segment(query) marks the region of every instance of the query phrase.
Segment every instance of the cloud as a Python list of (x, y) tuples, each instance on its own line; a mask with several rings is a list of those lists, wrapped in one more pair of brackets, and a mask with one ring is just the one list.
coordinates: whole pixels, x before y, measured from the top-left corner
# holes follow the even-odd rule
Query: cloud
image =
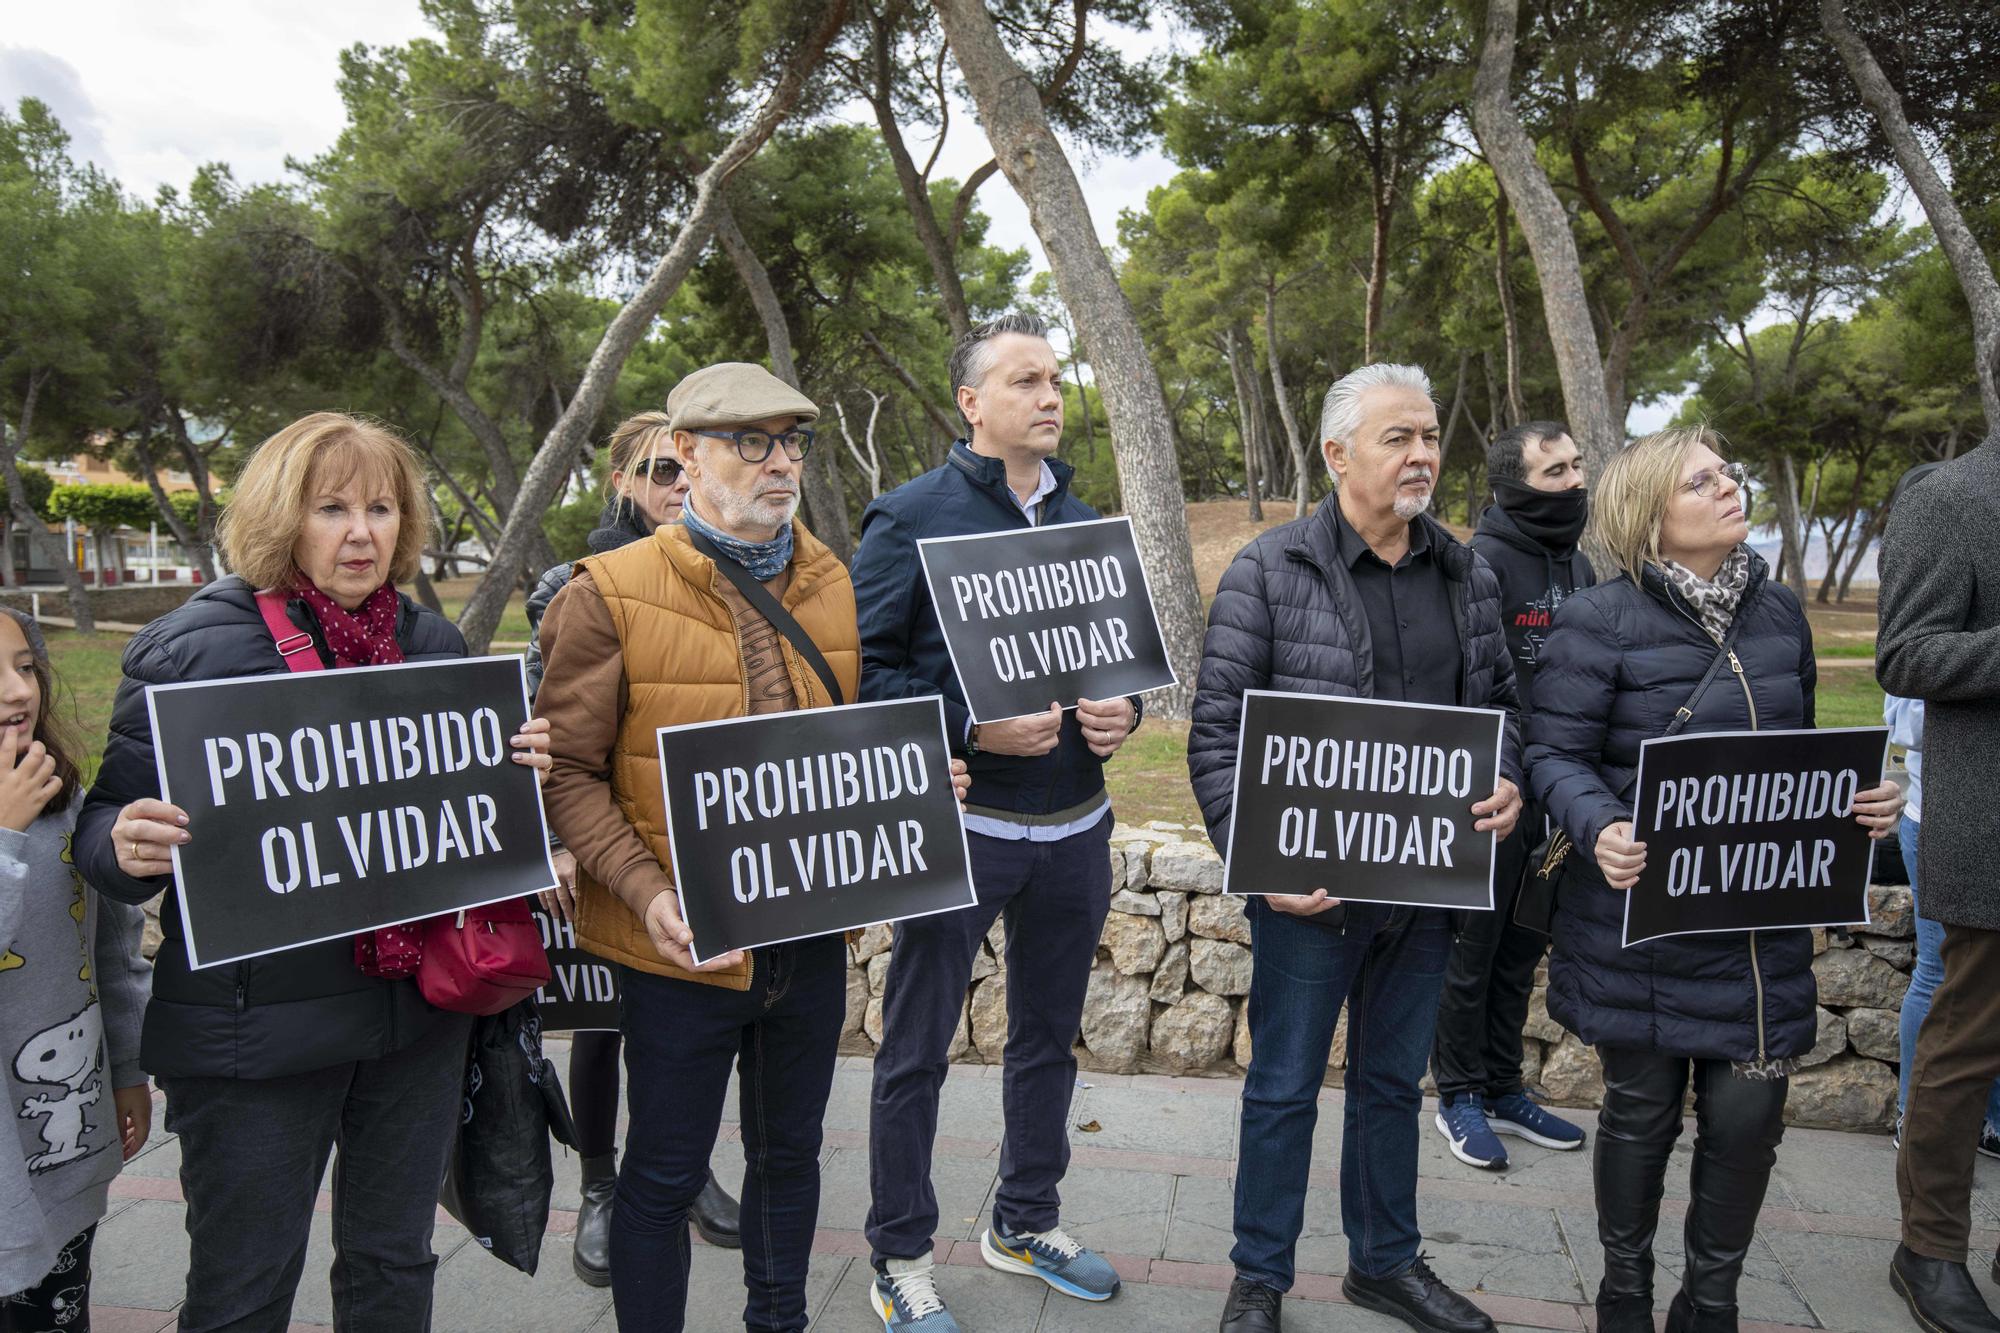
[(100, 116), (76, 67), (48, 51), (28, 47), (0, 46), (0, 103), (12, 114), (22, 98), (33, 97), (47, 104), (71, 137), (71, 155), (74, 160), (93, 162), (110, 172), (112, 166)]

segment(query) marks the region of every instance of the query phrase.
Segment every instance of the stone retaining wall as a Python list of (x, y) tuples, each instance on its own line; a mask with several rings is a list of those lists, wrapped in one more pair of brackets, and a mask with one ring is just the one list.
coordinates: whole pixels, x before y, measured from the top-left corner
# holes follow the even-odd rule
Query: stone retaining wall
[[(1119, 825), (1110, 841), (1114, 895), (1091, 975), (1077, 1054), (1083, 1067), (1099, 1071), (1234, 1075), (1251, 1057), (1245, 1002), (1251, 974), (1250, 931), (1239, 902), (1221, 897), (1222, 861), (1203, 836), (1180, 825), (1157, 823), (1139, 829)], [(1871, 889), (1871, 925), (1852, 933), (1815, 931), (1815, 970), (1820, 990), (1819, 1041), (1792, 1082), (1786, 1115), (1791, 1123), (1841, 1129), (1885, 1129), (1894, 1116), (1899, 1009), (1915, 956), (1912, 898), (1905, 887), (1877, 886)], [(1523, 1072), (1529, 1084), (1559, 1106), (1597, 1106), (1603, 1091), (1596, 1055), (1547, 1015), (1545, 968), (1539, 972), (1525, 1031)], [(996, 921), (974, 962), (972, 981), (949, 1055), (953, 1060), (998, 1063), (1006, 1037), (1006, 970), (1001, 923)], [(870, 1055), (881, 1038), (883, 984), (893, 941), (890, 927), (874, 927), (851, 946), (843, 1051)], [(1326, 1081), (1338, 1085), (1345, 1060), (1345, 1015), (1335, 1035)]]

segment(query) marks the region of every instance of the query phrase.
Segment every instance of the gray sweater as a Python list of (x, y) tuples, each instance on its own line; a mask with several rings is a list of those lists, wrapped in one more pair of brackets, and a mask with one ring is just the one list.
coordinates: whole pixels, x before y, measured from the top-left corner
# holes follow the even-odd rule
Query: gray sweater
[(0, 1127), (0, 1296), (34, 1286), (47, 1274), (63, 1245), (104, 1216), (109, 1185), (121, 1166), (121, 1142), (112, 1092), (146, 1082), (138, 1064), (140, 1024), (148, 996), (150, 968), (139, 953), (144, 919), (139, 910), (98, 896), (67, 861), (78, 801), (65, 811), (44, 814), (25, 833), (0, 828), (0, 1088), (6, 1096)]
[(1994, 847), (2000, 824), (1993, 802), (1993, 765), (2000, 752), (2000, 434), (1912, 485), (1895, 506), (1883, 541), (1877, 664), (1878, 681), (1892, 694), (1925, 701), (1924, 806), (1919, 843), (1920, 910), (1924, 916), (1948, 925), (2000, 931), (2000, 881), (1993, 873)]

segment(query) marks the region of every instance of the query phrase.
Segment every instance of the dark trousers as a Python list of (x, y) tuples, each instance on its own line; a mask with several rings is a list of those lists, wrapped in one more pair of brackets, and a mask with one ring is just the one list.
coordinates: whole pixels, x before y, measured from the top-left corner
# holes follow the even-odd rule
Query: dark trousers
[(47, 1275), (36, 1285), (12, 1295), (0, 1294), (0, 1333), (90, 1333), (90, 1254), (96, 1228), (94, 1224), (65, 1243)]
[(1513, 915), (1522, 870), (1529, 850), (1527, 827), (1540, 828), (1540, 820), (1523, 817), (1521, 828), (1497, 846), (1495, 857), (1495, 911), (1464, 912), (1465, 923), (1450, 952), (1437, 1021), (1432, 1067), (1441, 1100), (1466, 1095), (1496, 1098), (1521, 1091), (1522, 1039), (1535, 972), (1549, 941), (1546, 935), (1514, 924)]
[(1340, 1008), (1349, 1006), (1339, 1206), (1353, 1270), (1364, 1277), (1394, 1277), (1417, 1259), (1420, 1238), (1416, 1214), (1420, 1087), (1451, 941), (1446, 911), (1359, 903), (1345, 905), (1343, 930), (1278, 912), (1252, 898), (1253, 975), (1248, 1003), (1252, 1056), (1243, 1089), (1231, 1259), (1237, 1275), (1285, 1291), (1293, 1285), (1296, 1241), (1301, 1231), (1319, 1098)]
[[(757, 1333), (795, 1333), (806, 1325), (805, 1286), (820, 1197), (819, 1156), (845, 1004), (846, 951), (843, 936), (833, 935), (754, 949), (751, 985), (745, 992), (622, 968), (620, 979), (629, 1122), (611, 1217), (610, 1242), (613, 1293), (618, 1327), (638, 1333), (678, 1333), (685, 1325), (690, 1257), (687, 1214), (707, 1179), (732, 1065), (739, 1071), (740, 1122), (746, 1165), (741, 1194), (742, 1248), (747, 1296), (741, 1323)], [(719, 1311), (698, 1312), (692, 1327), (711, 1330), (733, 1322)]]
[(1110, 900), (1109, 841), (1112, 818), (1109, 812), (1095, 826), (1052, 843), (968, 835), (977, 906), (898, 923), (884, 990), (884, 1038), (875, 1055), (870, 1121), (871, 1206), (865, 1228), (876, 1261), (928, 1255), (938, 1223), (938, 1206), (930, 1175), (941, 1088), (949, 1068), (947, 1053), (961, 1014), (977, 948), (997, 915), (1005, 921), (1008, 1033), (1003, 1056), (1002, 1095), (1005, 1126), (992, 1219), (996, 1229), (1011, 1234), (1048, 1230), (1059, 1223), (1059, 1186), (1069, 1163), (1068, 1117), (1077, 1067), (1073, 1053), (1090, 972)]
[(1599, 1300), (1651, 1295), (1654, 1275), (1653, 1245), (1669, 1156), (1682, 1129), (1684, 1100), (1692, 1074), (1697, 1125), (1684, 1234), (1686, 1261), (1682, 1287), (1697, 1310), (1734, 1311), (1738, 1283), (1783, 1132), (1782, 1116), (1789, 1080), (1746, 1079), (1735, 1074), (1728, 1060), (1699, 1060), (1606, 1046), (1598, 1047), (1606, 1087), (1594, 1149), (1594, 1186), (1606, 1269)]
[(1897, 1164), (1903, 1243), (1920, 1255), (1955, 1263), (1965, 1263), (1970, 1237), (1970, 1215), (1975, 1153), (1991, 1087), (2000, 1063), (2000, 932), (1945, 924), (1941, 951), (1943, 974), (1918, 1037)]
[(567, 1089), (577, 1133), (576, 1149), (581, 1158), (597, 1158), (615, 1152), (619, 1085), (620, 1033), (603, 1031), (580, 1031), (572, 1034)]
[(430, 1327), (435, 1256), (431, 1246), (437, 1198), (463, 1100), (471, 1015), (438, 1014), (415, 1042), (386, 1056), (273, 1079), (161, 1078), (166, 1100), (165, 1127), (180, 1137), (190, 1265), (178, 1327), (186, 1333), (284, 1333), (304, 1266), (316, 1194), (333, 1148), (339, 1149), (333, 1177), (331, 1290), (336, 1328), (361, 1333), (420, 1333)]

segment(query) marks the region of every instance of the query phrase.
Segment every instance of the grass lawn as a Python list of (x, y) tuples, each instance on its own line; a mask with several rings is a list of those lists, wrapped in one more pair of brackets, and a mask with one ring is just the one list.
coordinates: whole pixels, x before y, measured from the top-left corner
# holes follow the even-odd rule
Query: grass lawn
[(1186, 748), (1189, 723), (1147, 718), (1106, 766), (1106, 779), (1117, 820), (1131, 826), (1159, 820), (1181, 823), (1199, 831), (1204, 825), (1188, 779)]
[(86, 782), (93, 778), (106, 737), (114, 699), (122, 674), (119, 666), (130, 636), (114, 633), (82, 634), (49, 626), (45, 630), (57, 683), (57, 707), (69, 715), (85, 753), (83, 768)]

